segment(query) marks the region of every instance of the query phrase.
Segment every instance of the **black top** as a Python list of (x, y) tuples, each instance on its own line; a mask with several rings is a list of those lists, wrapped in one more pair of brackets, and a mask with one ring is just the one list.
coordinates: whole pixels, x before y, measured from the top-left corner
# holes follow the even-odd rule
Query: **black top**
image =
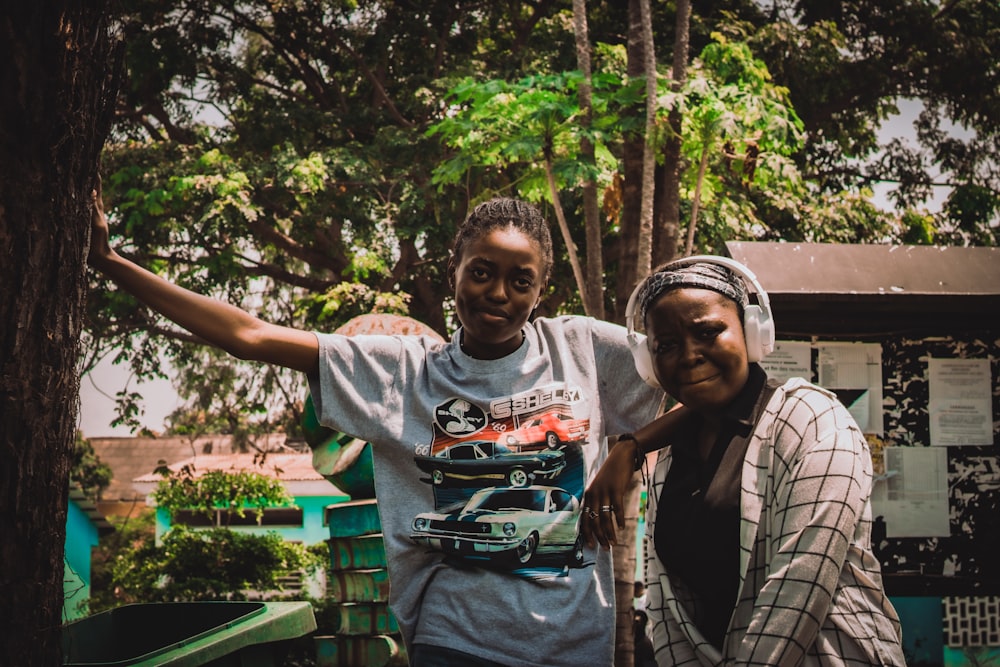
[(756, 364), (751, 364), (747, 383), (722, 416), (722, 426), (707, 461), (702, 461), (697, 450), (697, 434), (702, 422), (696, 419), (671, 442), (672, 460), (658, 504), (654, 541), (656, 552), (672, 580), (679, 580), (693, 597), (693, 607), (687, 611), (708, 641), (721, 650), (730, 617), (737, 601), (739, 574), (740, 485), (742, 464), (756, 417), (777, 384), (768, 382), (767, 374)]

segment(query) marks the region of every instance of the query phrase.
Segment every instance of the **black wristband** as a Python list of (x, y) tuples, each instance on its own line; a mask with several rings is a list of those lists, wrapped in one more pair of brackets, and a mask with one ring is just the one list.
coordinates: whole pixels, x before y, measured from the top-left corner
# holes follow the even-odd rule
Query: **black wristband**
[(631, 433), (623, 433), (618, 436), (617, 442), (621, 442), (629, 439), (635, 443), (635, 449), (633, 466), (635, 471), (639, 471), (641, 469), (645, 459), (644, 453), (636, 437)]

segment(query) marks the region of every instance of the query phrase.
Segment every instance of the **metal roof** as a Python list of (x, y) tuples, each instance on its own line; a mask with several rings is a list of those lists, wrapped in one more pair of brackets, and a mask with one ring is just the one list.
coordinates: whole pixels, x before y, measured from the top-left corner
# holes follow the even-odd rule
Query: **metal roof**
[(144, 474), (151, 473), (161, 464), (170, 464), (197, 454), (212, 453), (232, 453), (232, 435), (208, 435), (195, 438), (184, 436), (148, 437), (121, 437), (89, 438), (90, 442), (100, 460), (110, 466), (113, 472), (113, 477), (109, 486), (101, 495), (101, 501), (133, 501), (144, 497), (132, 486), (132, 480)]
[[(313, 467), (313, 456), (311, 452), (298, 453), (268, 453), (264, 456), (244, 453), (224, 454), (206, 454), (175, 462), (168, 466), (171, 471), (177, 472), (186, 467), (195, 479), (210, 471), (241, 472), (254, 472), (280, 481), (291, 495), (299, 497), (323, 497), (348, 496)], [(152, 493), (163, 477), (156, 473), (147, 473), (132, 480), (134, 488), (144, 496)]]
[(764, 242), (727, 242), (727, 254), (750, 269), (769, 296), (779, 336), (808, 335), (873, 336), (890, 333), (906, 333), (925, 336), (975, 332), (1000, 333), (1000, 249), (991, 247), (960, 247)]
[[(265, 455), (246, 453), (220, 454), (206, 454), (174, 462), (167, 467), (175, 473), (187, 467), (195, 479), (210, 471), (241, 472), (254, 472), (286, 482), (295, 481), (317, 481), (325, 478), (313, 468), (311, 451), (303, 453), (269, 453)], [(154, 472), (135, 477), (134, 482), (159, 482), (164, 477)]]

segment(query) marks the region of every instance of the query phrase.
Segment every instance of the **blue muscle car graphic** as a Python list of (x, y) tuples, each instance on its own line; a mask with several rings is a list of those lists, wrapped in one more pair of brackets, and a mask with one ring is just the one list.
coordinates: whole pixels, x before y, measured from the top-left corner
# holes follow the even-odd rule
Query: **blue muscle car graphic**
[(418, 455), (414, 457), (415, 463), (421, 470), (430, 474), (430, 480), (435, 486), (469, 487), (502, 486), (523, 487), (538, 479), (553, 480), (567, 465), (562, 451), (540, 451), (517, 453), (490, 440), (466, 440), (450, 446), (433, 455)]

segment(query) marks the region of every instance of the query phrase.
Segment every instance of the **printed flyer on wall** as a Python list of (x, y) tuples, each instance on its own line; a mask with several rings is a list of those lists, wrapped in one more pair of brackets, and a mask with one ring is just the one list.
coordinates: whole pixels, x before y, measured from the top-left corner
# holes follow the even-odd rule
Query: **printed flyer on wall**
[(819, 384), (835, 393), (852, 414), (863, 432), (873, 434), (883, 434), (882, 391), (881, 344), (865, 343), (825, 343), (817, 346)]
[(993, 445), (992, 382), (989, 359), (948, 359), (930, 358), (928, 363), (930, 430), (931, 444), (942, 446), (969, 445)]

